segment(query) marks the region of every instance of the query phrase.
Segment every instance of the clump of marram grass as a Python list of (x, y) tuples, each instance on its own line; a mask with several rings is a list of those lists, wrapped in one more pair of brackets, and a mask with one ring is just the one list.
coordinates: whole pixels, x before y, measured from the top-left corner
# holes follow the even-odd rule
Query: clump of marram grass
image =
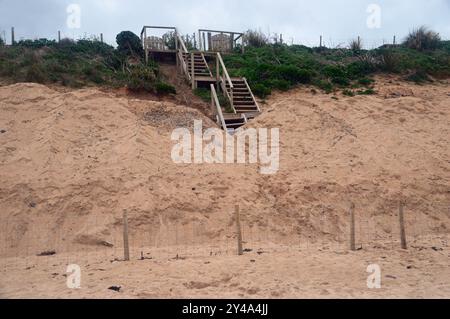
[(362, 42), (360, 38), (358, 38), (350, 41), (349, 46), (350, 50), (354, 52), (358, 52), (362, 50)]
[(441, 43), (441, 39), (439, 34), (437, 32), (430, 30), (424, 26), (419, 27), (410, 32), (406, 38), (403, 44), (407, 47), (413, 49), (421, 51), (428, 50), (434, 50), (438, 49)]
[(245, 45), (246, 45), (258, 48), (262, 47), (268, 44), (269, 40), (265, 34), (264, 34), (260, 31), (252, 30), (248, 30), (244, 35), (244, 39)]

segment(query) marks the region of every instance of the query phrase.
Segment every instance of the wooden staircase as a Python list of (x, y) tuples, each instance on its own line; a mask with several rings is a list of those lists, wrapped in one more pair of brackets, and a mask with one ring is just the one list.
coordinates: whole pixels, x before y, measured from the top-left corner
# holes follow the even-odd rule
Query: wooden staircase
[[(189, 52), (186, 47), (182, 38), (176, 32), (177, 44), (178, 49), (176, 54), (177, 58), (177, 64), (192, 86), (193, 89), (197, 88), (198, 83), (209, 83), (211, 90), (211, 104), (213, 115), (221, 127), (227, 132), (231, 133), (247, 123), (249, 119), (255, 118), (261, 111), (248, 83), (245, 78), (231, 78), (229, 75), (220, 53), (215, 53), (211, 56), (215, 59), (216, 65), (214, 77), (205, 56), (205, 53), (200, 51)], [(227, 108), (228, 112), (226, 112), (224, 107), (220, 105), (215, 85), (221, 88), (222, 92), (229, 101), (230, 108)]]
[(207, 77), (212, 77), (212, 74), (208, 64), (203, 53), (201, 52), (192, 52), (194, 53), (185, 52), (184, 54), (183, 52), (183, 57), (188, 69), (189, 74), (192, 78), (192, 74), (194, 74), (194, 78)]
[(228, 82), (225, 83), (225, 87), (228, 94), (232, 99), (233, 103), (232, 104), (237, 114), (245, 114), (248, 119), (252, 119), (260, 114), (260, 109), (256, 100), (245, 78), (230, 78), (233, 85), (232, 91)]

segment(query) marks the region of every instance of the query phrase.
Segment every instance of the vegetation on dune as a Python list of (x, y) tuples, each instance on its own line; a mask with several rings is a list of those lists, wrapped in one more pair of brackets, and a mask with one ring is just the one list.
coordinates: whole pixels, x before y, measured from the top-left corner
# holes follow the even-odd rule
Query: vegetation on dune
[[(429, 81), (433, 78), (441, 78), (450, 76), (450, 41), (440, 41), (436, 44), (436, 33), (420, 27), (413, 35), (409, 35), (404, 44), (399, 46), (385, 46), (372, 50), (363, 50), (361, 39), (351, 41), (348, 49), (310, 48), (300, 45), (270, 44), (259, 32), (251, 31), (246, 33), (247, 46), (244, 54), (236, 53), (225, 56), (225, 62), (231, 75), (247, 78), (255, 94), (263, 98), (271, 94), (274, 89), (285, 91), (299, 84), (308, 84), (313, 85), (329, 93), (341, 89), (345, 95), (374, 94), (373, 86), (374, 82), (371, 77), (377, 73), (393, 73), (401, 75), (407, 80), (418, 83)], [(419, 45), (411, 44), (410, 38), (420, 38)], [(417, 32), (422, 35), (417, 36)]]
[(91, 85), (111, 87), (115, 88), (126, 87), (133, 91), (143, 91), (161, 94), (175, 93), (175, 88), (163, 82), (159, 75), (158, 66), (152, 61), (147, 64), (144, 62), (140, 40), (136, 48), (136, 37), (126, 32), (118, 35), (118, 49), (99, 41), (86, 39), (75, 41), (68, 39), (62, 39), (59, 43), (53, 40), (44, 39), (34, 40), (24, 40), (17, 43), (13, 46), (0, 46), (0, 76), (8, 79), (13, 82), (34, 82), (44, 84), (59, 84), (74, 88), (78, 88)]
[[(364, 50), (361, 39), (350, 41), (348, 48), (311, 48), (300, 45), (286, 45), (277, 40), (273, 43), (263, 32), (249, 30), (244, 36), (245, 53), (241, 54), (240, 47), (234, 53), (223, 56), (230, 75), (238, 77), (246, 77), (256, 95), (265, 99), (274, 89), (286, 91), (300, 84), (308, 84), (319, 88), (328, 93), (339, 91), (348, 96), (375, 93), (373, 76), (377, 73), (388, 73), (397, 74), (409, 81), (420, 83), (450, 76), (450, 41), (441, 41), (438, 34), (424, 27), (420, 27), (412, 31), (401, 45), (387, 45), (371, 50)], [(175, 94), (175, 88), (162, 80), (157, 64), (151, 60), (147, 65), (144, 61), (144, 54), (139, 37), (128, 30), (117, 35), (118, 49), (98, 41), (86, 39), (76, 41), (64, 39), (59, 42), (47, 39), (31, 40), (23, 40), (12, 46), (6, 46), (0, 41), (0, 75), (16, 82), (27, 81), (42, 83), (59, 83), (66, 86), (79, 87), (90, 85), (101, 85), (113, 87), (126, 87), (133, 91), (144, 91), (159, 94)], [(162, 37), (169, 48), (175, 48), (175, 36), (172, 31)], [(194, 49), (194, 39), (186, 36), (187, 48)], [(209, 101), (210, 96), (206, 96), (205, 92), (199, 91), (198, 95)]]
[(426, 50), (434, 50), (440, 47), (441, 43), (441, 39), (438, 33), (428, 29), (424, 25), (410, 32), (404, 42), (404, 46), (421, 51)]

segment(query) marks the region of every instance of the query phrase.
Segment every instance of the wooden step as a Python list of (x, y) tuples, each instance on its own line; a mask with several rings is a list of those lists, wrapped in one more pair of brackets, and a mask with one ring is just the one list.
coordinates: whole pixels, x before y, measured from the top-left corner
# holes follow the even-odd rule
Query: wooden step
[(236, 111), (241, 113), (245, 111), (258, 111), (258, 107), (257, 109), (256, 105), (240, 105), (236, 106), (236, 104), (234, 107)]
[[(244, 89), (248, 90), (247, 86), (243, 85), (244, 86), (238, 85), (233, 85), (234, 89)], [(230, 88), (231, 87), (227, 84), (226, 86), (228, 90)]]

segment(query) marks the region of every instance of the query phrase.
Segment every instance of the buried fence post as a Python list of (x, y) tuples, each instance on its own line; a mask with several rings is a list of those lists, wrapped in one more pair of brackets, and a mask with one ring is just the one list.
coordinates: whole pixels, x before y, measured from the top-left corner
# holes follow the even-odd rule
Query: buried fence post
[(404, 221), (404, 203), (401, 201), (400, 200), (399, 207), (399, 216), (400, 232), (401, 248), (405, 250), (407, 249), (406, 235)]
[(236, 205), (235, 208), (236, 222), (237, 238), (238, 250), (238, 254), (239, 256), (243, 255), (243, 254), (242, 233), (240, 219), (240, 211), (239, 205)]
[(355, 232), (355, 217), (354, 213), (355, 205), (352, 203), (351, 202), (350, 209), (350, 247), (351, 251), (356, 251)]
[(130, 261), (129, 245), (128, 230), (128, 225), (127, 210), (124, 210), (123, 213), (123, 234), (124, 252), (124, 260), (126, 261)]

